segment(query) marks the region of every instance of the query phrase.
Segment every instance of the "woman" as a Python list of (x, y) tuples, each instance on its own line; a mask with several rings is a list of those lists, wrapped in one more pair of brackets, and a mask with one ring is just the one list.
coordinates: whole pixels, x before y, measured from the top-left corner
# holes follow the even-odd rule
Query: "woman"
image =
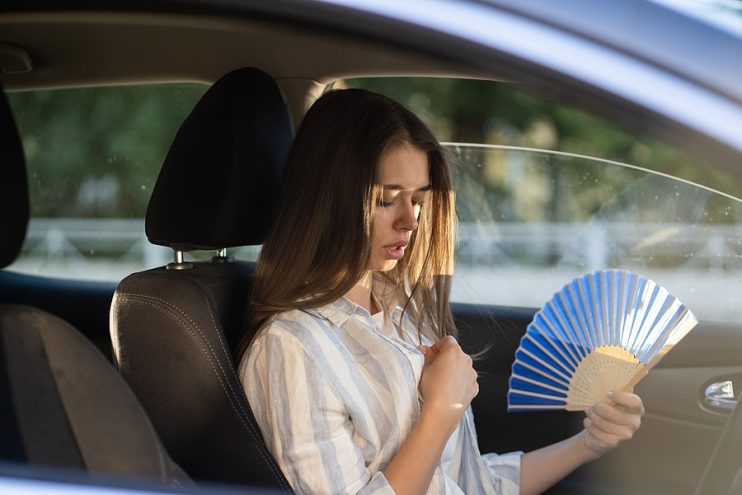
[(597, 457), (634, 435), (643, 412), (641, 400), (630, 392), (617, 392), (588, 411), (583, 432), (562, 442), (525, 454), (479, 454), (469, 402), (479, 392), (471, 358), (460, 349), (448, 303), (453, 260), (453, 196), (442, 148), (421, 121), (402, 105), (380, 95), (356, 89), (328, 92), (310, 108), (297, 134), (288, 163), (281, 204), (273, 229), (265, 243), (258, 264), (247, 333), (238, 351), (240, 377), (270, 451), (297, 493), (495, 494), (540, 493), (579, 465)]

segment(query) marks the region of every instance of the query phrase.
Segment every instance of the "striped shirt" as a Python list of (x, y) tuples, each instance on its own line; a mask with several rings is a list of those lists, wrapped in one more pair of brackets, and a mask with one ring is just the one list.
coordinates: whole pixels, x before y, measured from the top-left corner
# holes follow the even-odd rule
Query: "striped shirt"
[[(418, 334), (414, 321), (407, 315), (402, 323), (401, 336), (385, 331), (366, 309), (343, 297), (325, 306), (305, 311), (294, 310), (279, 314), (256, 337), (239, 366), (239, 376), (267, 445), (297, 494), (394, 494), (382, 471), (390, 462), (411, 430), (420, 413), (418, 387), (425, 357), (415, 348)], [(445, 450), (447, 459), (435, 469), (427, 494), (483, 494), (518, 495), (521, 453), (479, 455), (472, 413), (469, 407)], [(399, 322), (402, 309), (395, 305), (387, 321)]]

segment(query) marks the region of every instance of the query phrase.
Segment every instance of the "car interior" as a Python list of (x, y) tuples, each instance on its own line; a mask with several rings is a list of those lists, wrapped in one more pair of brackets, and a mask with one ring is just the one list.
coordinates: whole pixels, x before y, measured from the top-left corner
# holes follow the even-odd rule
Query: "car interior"
[[(111, 336), (117, 368), (135, 392), (175, 461), (196, 478), (235, 483), (289, 487), (265, 447), (235, 371), (232, 354), (240, 335), (254, 264), (219, 255), (206, 262), (175, 261), (164, 267), (133, 274), (123, 280), (115, 292), (111, 308)], [(282, 169), (292, 140), (291, 121), (281, 93), (271, 77), (259, 70), (246, 68), (230, 72), (211, 86), (179, 130), (160, 173), (150, 201), (146, 222), (147, 235), (152, 242), (169, 245), (177, 252), (204, 249), (217, 252), (240, 245), (260, 244), (267, 230), (276, 199)]]
[[(171, 249), (172, 262), (133, 272), (118, 282), (15, 272), (11, 266), (21, 250), (32, 214), (23, 144), (4, 94), (0, 98), (0, 268), (0, 297), (0, 461), (35, 466), (51, 466), (107, 475), (143, 477), (176, 487), (209, 482), (292, 491), (264, 443), (238, 379), (232, 355), (240, 337), (255, 264), (230, 254), (237, 248), (260, 245), (270, 223), (292, 134), (312, 101), (337, 81), (364, 76), (447, 77), (521, 84), (538, 92), (533, 73), (504, 56), (498, 73), (470, 58), (456, 58), (338, 29), (322, 30), (313, 25), (228, 10), (222, 13), (49, 11), (41, 10), (0, 13), (0, 81), (8, 94), (56, 88), (194, 82), (208, 87), (177, 129), (148, 199), (143, 234), (150, 243)], [(552, 495), (607, 494), (692, 494), (702, 479), (732, 486), (742, 452), (740, 432), (725, 430), (732, 411), (703, 403), (703, 392), (709, 384), (727, 379), (742, 387), (742, 324), (703, 320), (636, 389), (648, 409), (636, 438), (595, 462), (580, 468), (548, 492)], [(538, 308), (456, 301), (451, 306), (465, 350), (489, 349), (476, 363), (481, 391), (472, 403), (481, 452), (528, 451), (560, 440), (581, 430), (583, 415), (564, 411), (508, 414), (506, 400), (514, 351)], [(618, 121), (624, 117), (612, 104), (580, 100), (581, 86), (549, 95)], [(640, 129), (652, 124), (632, 116), (625, 122)], [(705, 471), (712, 457), (715, 471)]]
[[(3, 441), (2, 460), (82, 470), (113, 475), (118, 474), (153, 478), (178, 486), (181, 480), (188, 484), (188, 477), (170, 458), (151, 422), (128, 386), (98, 349), (76, 329), (62, 319), (41, 309), (22, 304), (2, 303), (0, 307), (0, 349), (2, 421), (0, 425)], [(23, 240), (29, 212), (26, 173), (21, 144), (4, 94), (0, 94), (0, 127), (2, 134), (0, 154), (4, 173), (1, 224), (2, 230), (12, 237), (3, 243), (2, 260), (4, 266), (13, 261)]]

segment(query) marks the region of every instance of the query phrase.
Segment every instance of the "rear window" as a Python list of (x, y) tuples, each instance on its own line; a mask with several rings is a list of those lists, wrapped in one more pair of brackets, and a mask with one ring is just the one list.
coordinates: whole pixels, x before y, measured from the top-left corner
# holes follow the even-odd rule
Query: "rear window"
[(56, 277), (90, 280), (118, 280), (132, 272), (168, 263), (172, 257), (171, 250), (150, 244), (145, 237), (143, 220), (150, 195), (158, 173), (177, 130), (208, 86), (200, 84), (150, 84), (122, 86), (15, 92), (7, 95), (23, 142), (27, 164), (31, 205), (31, 219), (26, 240), (20, 257), (9, 269), (21, 272)]

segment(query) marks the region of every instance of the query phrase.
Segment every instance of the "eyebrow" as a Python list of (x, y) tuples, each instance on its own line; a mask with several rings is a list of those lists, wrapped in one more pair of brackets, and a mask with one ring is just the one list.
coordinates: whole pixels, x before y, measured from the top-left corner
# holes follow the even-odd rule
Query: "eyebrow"
[[(401, 185), (397, 184), (381, 184), (385, 191), (386, 190), (402, 190), (405, 188)], [(428, 185), (421, 187), (414, 191), (416, 192), (424, 192), (432, 190), (432, 186), (433, 185), (429, 184)]]

